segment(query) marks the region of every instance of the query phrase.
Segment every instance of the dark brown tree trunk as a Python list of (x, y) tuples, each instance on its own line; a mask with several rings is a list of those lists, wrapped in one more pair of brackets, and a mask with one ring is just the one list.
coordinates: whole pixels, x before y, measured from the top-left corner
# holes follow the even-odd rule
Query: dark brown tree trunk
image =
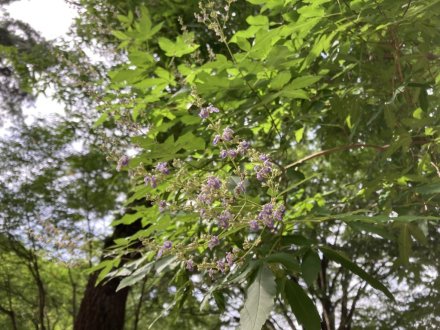
[[(96, 286), (96, 281), (99, 271), (90, 275), (74, 326), (74, 330), (123, 330), (125, 319), (125, 307), (129, 289), (128, 287), (115, 292), (120, 282), (120, 279), (116, 278), (106, 282), (102, 282)], [(116, 227), (112, 236), (104, 242), (104, 250), (113, 245), (113, 241), (118, 238), (127, 237), (132, 235), (142, 228), (139, 220), (128, 226), (121, 225)], [(127, 255), (121, 264), (137, 257), (137, 254)]]
[(119, 330), (123, 329), (125, 317), (125, 305), (129, 289), (125, 288), (116, 292), (116, 289), (120, 281), (118, 279), (114, 279), (108, 282), (95, 286), (96, 280), (98, 273), (94, 272), (89, 278), (85, 293), (76, 319), (74, 329), (77, 330)]

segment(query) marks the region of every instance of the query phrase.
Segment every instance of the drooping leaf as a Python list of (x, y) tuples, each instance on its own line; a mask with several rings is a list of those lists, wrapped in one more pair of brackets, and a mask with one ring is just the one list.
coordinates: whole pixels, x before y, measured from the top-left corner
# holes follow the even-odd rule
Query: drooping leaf
[(265, 258), (266, 262), (271, 263), (279, 263), (283, 265), (284, 267), (292, 272), (298, 273), (300, 271), (300, 267), (298, 263), (295, 259), (295, 258), (294, 254), (282, 252), (272, 254)]
[(302, 276), (305, 282), (310, 286), (312, 286), (316, 280), (318, 276), (319, 272), (321, 268), (321, 261), (318, 254), (314, 251), (313, 250), (309, 250), (304, 256), (301, 265)]
[(411, 254), (411, 247), (412, 243), (411, 240), (411, 236), (409, 230), (408, 224), (402, 224), (400, 227), (399, 238), (398, 236), (399, 254), (399, 259), (402, 264), (407, 265), (409, 264), (409, 258)]
[(354, 263), (341, 253), (328, 247), (320, 246), (319, 248), (324, 255), (329, 259), (338, 263), (345, 268), (357, 275), (364, 280), (370, 285), (374, 288), (381, 291), (390, 299), (394, 300), (394, 297), (387, 287), (378, 280), (369, 274), (357, 265)]
[(245, 303), (240, 313), (240, 330), (260, 330), (267, 319), (274, 305), (274, 300), (276, 293), (276, 285), (273, 273), (269, 269), (267, 266), (263, 265), (258, 272), (253, 282), (249, 287), (246, 293), (246, 298)]
[(304, 330), (317, 330), (321, 329), (321, 322), (319, 314), (314, 303), (304, 291), (299, 284), (292, 280), (286, 280), (284, 288), (284, 295), (294, 314), (298, 322), (302, 325)]
[(323, 77), (317, 76), (306, 75), (306, 76), (299, 77), (294, 79), (290, 84), (285, 87), (289, 89), (289, 90), (300, 89), (307, 87), (308, 87), (321, 79)]

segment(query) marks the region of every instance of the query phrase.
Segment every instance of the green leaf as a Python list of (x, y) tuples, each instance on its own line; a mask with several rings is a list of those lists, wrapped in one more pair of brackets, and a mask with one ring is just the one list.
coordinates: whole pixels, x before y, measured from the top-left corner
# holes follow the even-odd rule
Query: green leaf
[(240, 313), (240, 330), (260, 330), (267, 319), (274, 305), (274, 300), (276, 293), (276, 285), (273, 273), (266, 266), (262, 266), (256, 276), (253, 282), (247, 290), (246, 299), (245, 303)]
[(288, 83), (291, 78), (291, 75), (290, 71), (286, 70), (287, 71), (282, 71), (277, 74), (272, 80), (270, 84), (270, 88), (275, 90), (279, 90), (287, 83)]
[(409, 263), (409, 258), (411, 254), (411, 247), (412, 243), (409, 228), (407, 224), (402, 224), (400, 227), (399, 238), (398, 236), (399, 255), (399, 259), (403, 265), (408, 265)]
[(302, 276), (307, 285), (312, 286), (315, 282), (321, 269), (321, 261), (318, 254), (314, 251), (310, 250), (304, 255), (301, 266)]
[(392, 293), (379, 281), (366, 272), (364, 270), (354, 263), (341, 253), (332, 249), (327, 247), (321, 246), (319, 248), (324, 255), (329, 259), (336, 262), (345, 268), (357, 275), (364, 280), (371, 286), (376, 289), (381, 291), (390, 299), (394, 300)]
[(118, 291), (126, 287), (131, 286), (135, 284), (145, 278), (146, 275), (152, 270), (154, 262), (151, 262), (139, 268), (132, 274), (122, 279), (119, 284), (116, 290), (117, 291)]
[(154, 267), (156, 271), (157, 274), (160, 275), (166, 270), (171, 269), (171, 270), (175, 268), (178, 265), (179, 261), (177, 260), (177, 256), (173, 255), (170, 255), (163, 257), (154, 263)]
[(197, 49), (200, 46), (189, 41), (185, 39), (193, 39), (193, 34), (187, 34), (189, 35), (185, 38), (182, 36), (178, 36), (175, 42), (172, 41), (166, 38), (162, 37), (158, 39), (159, 47), (166, 52), (166, 56), (173, 57), (182, 57), (183, 55), (191, 53)]
[(282, 91), (282, 95), (285, 97), (296, 99), (304, 99), (309, 100), (309, 97), (308, 93), (301, 89), (292, 89), (294, 90), (289, 89), (289, 85), (287, 85)]
[(290, 253), (280, 252), (268, 256), (265, 259), (267, 263), (278, 263), (282, 264), (285, 268), (295, 273), (299, 273), (300, 271), (300, 267), (298, 263), (294, 258), (295, 256)]
[(310, 86), (311, 85), (318, 81), (323, 77), (319, 76), (306, 75), (306, 76), (299, 77), (294, 79), (286, 88), (291, 89), (299, 89)]
[(108, 114), (107, 113), (103, 113), (96, 121), (93, 126), (94, 128), (98, 127), (104, 123), (108, 118)]
[(419, 193), (423, 195), (427, 195), (436, 194), (440, 193), (440, 183), (430, 183), (432, 184), (428, 184), (420, 186), (416, 188), (415, 189), (416, 192)]
[(205, 148), (205, 141), (204, 139), (200, 137), (196, 137), (192, 132), (188, 132), (180, 137), (178, 139), (176, 142), (176, 146), (178, 146), (186, 150), (204, 150)]
[(424, 112), (423, 111), (421, 108), (417, 108), (413, 113), (413, 117), (416, 119), (422, 119), (423, 117)]
[(127, 35), (120, 31), (116, 31), (116, 30), (111, 32), (114, 36), (120, 40), (125, 40), (130, 39)]
[(298, 322), (302, 325), (304, 330), (317, 330), (321, 329), (321, 322), (319, 314), (314, 303), (304, 291), (299, 284), (291, 280), (285, 281), (285, 297), (291, 308)]
[(304, 131), (304, 127), (301, 128), (297, 130), (295, 130), (295, 137), (297, 143), (298, 141), (298, 143), (302, 140)]
[(269, 24), (269, 20), (267, 16), (259, 15), (255, 16), (250, 16), (246, 18), (246, 22), (250, 25), (263, 26), (268, 26)]
[(423, 245), (427, 245), (428, 243), (428, 241), (422, 229), (415, 223), (410, 223), (408, 226), (408, 228), (411, 234), (419, 243)]
[(427, 92), (425, 88), (421, 88), (419, 96), (419, 102), (421, 109), (422, 109), (426, 112), (428, 112), (429, 108), (429, 103), (428, 96)]

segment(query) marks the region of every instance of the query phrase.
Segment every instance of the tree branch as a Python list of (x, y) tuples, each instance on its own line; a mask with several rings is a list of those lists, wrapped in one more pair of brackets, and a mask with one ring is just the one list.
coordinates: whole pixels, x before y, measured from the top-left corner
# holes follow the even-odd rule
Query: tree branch
[(382, 152), (386, 150), (390, 145), (378, 146), (380, 145), (365, 144), (357, 143), (355, 144), (350, 144), (332, 148), (320, 151), (307, 156), (297, 161), (286, 166), (285, 169), (291, 168), (304, 162), (318, 157), (327, 155), (333, 153), (346, 150), (349, 149), (368, 148), (372, 148), (377, 149), (377, 150)]

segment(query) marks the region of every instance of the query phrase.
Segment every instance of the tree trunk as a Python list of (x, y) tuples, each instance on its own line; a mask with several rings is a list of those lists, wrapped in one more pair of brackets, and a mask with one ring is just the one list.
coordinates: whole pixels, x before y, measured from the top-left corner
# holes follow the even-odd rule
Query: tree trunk
[(116, 289), (120, 281), (117, 278), (105, 283), (101, 283), (97, 286), (95, 286), (98, 272), (94, 272), (89, 278), (85, 293), (76, 319), (74, 329), (77, 330), (119, 330), (123, 329), (125, 318), (125, 305), (129, 288), (125, 288), (117, 292)]
[[(90, 275), (86, 289), (74, 325), (74, 330), (123, 330), (125, 319), (125, 307), (129, 289), (128, 287), (115, 292), (120, 282), (119, 277), (112, 280), (95, 285), (99, 270)], [(113, 245), (113, 241), (118, 238), (127, 237), (132, 235), (142, 228), (139, 220), (128, 226), (121, 225), (116, 227), (112, 236), (104, 242), (104, 249), (108, 248)], [(137, 257), (137, 254), (127, 255), (121, 264)]]

